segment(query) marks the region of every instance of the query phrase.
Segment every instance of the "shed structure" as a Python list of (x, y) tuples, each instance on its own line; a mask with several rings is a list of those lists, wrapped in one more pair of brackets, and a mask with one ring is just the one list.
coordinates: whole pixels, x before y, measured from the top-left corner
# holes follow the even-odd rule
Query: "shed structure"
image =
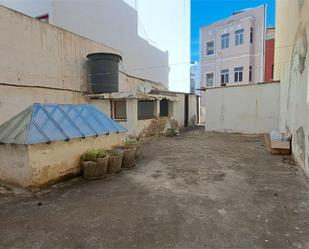
[(127, 130), (118, 123), (107, 116), (92, 105), (71, 105), (49, 104), (40, 104), (36, 103), (26, 109), (0, 126), (0, 180), (19, 185), (23, 187), (38, 187), (49, 184), (69, 175), (75, 175), (80, 173), (80, 157), (86, 150), (103, 148), (108, 149), (113, 146), (121, 144), (126, 135)]

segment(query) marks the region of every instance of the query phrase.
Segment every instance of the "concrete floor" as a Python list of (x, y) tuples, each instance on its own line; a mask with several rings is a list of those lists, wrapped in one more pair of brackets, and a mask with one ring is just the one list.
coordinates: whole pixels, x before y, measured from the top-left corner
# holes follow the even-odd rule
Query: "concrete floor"
[(291, 157), (269, 155), (264, 148), (262, 137), (227, 134), (204, 133), (200, 131), (190, 131), (174, 138), (162, 138), (146, 143), (143, 148), (143, 157), (134, 169), (125, 171), (108, 179), (90, 182), (77, 178), (68, 182), (62, 183), (35, 194), (23, 193), (11, 194), (10, 189), (0, 191), (0, 248), (163, 248), (309, 248), (309, 182), (296, 167)]

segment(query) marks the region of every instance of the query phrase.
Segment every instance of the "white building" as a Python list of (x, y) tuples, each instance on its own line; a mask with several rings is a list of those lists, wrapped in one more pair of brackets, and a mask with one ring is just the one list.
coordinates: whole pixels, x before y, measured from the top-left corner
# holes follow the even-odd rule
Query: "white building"
[(256, 8), (248, 9), (242, 11), (236, 12), (230, 17), (201, 28), (200, 33), (200, 49), (201, 71), (201, 81), (203, 87), (218, 87), (228, 85), (241, 84), (245, 84), (263, 82), (264, 78), (264, 66), (265, 28), (265, 15), (266, 7), (263, 5)]
[(200, 91), (196, 89), (199, 89), (200, 87), (200, 67), (199, 63), (195, 61), (195, 62), (191, 64), (190, 77), (190, 93), (199, 95), (200, 93)]
[(90, 0), (60, 1), (54, 0), (0, 0), (0, 4), (37, 18), (101, 43), (108, 45), (121, 51), (123, 59), (123, 70), (132, 75), (163, 83), (171, 90), (189, 92), (190, 80), (190, 0), (181, 1), (177, 0), (102, 0), (98, 1)]

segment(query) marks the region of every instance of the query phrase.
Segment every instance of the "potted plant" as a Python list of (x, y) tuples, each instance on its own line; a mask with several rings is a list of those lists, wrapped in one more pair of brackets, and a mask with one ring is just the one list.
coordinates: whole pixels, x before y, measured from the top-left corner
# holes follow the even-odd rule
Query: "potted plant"
[(104, 159), (102, 152), (98, 150), (93, 149), (86, 152), (81, 156), (82, 174), (85, 179), (91, 180), (103, 178), (106, 176), (106, 167), (104, 172), (104, 163), (102, 163), (102, 159)]
[(136, 149), (136, 159), (139, 159), (141, 156), (141, 143), (140, 143), (138, 138), (133, 136), (131, 136), (125, 140), (125, 143), (129, 145), (134, 146)]
[(122, 168), (130, 168), (134, 166), (135, 166), (136, 154), (136, 148), (132, 142), (131, 140), (126, 139), (123, 144), (120, 148), (123, 152), (122, 164)]
[(100, 173), (101, 177), (105, 177), (107, 172), (107, 170), (109, 159), (109, 155), (107, 151), (103, 149), (100, 149), (98, 152), (98, 157), (97, 161), (100, 169)]
[(113, 173), (119, 173), (121, 170), (122, 161), (123, 155), (123, 151), (122, 151), (118, 149), (114, 149), (109, 151), (108, 150), (109, 157), (109, 161), (108, 165), (107, 172), (112, 174)]

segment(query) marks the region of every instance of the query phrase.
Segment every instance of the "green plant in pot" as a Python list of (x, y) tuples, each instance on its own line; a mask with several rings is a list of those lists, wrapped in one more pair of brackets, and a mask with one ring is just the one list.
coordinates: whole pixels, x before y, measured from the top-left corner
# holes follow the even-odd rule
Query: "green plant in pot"
[(112, 174), (113, 173), (119, 173), (121, 170), (122, 161), (123, 155), (123, 151), (118, 149), (114, 149), (109, 151), (108, 152), (109, 156), (109, 160), (107, 172)]
[[(104, 163), (102, 163), (102, 159), (103, 155), (102, 151), (95, 149), (91, 149), (93, 150), (89, 150), (82, 155), (81, 158), (82, 174), (85, 179), (91, 180), (103, 178), (106, 176), (106, 172), (107, 164), (104, 171)], [(108, 163), (108, 158), (107, 161)]]
[(141, 144), (138, 137), (133, 136), (129, 136), (125, 141), (125, 145), (126, 143), (129, 147), (132, 146), (130, 147), (135, 147), (136, 149), (136, 159), (140, 158), (141, 156)]
[(136, 148), (135, 144), (132, 140), (126, 139), (123, 144), (123, 145), (119, 147), (123, 152), (122, 164), (122, 168), (131, 168), (131, 167), (135, 166), (136, 154)]

